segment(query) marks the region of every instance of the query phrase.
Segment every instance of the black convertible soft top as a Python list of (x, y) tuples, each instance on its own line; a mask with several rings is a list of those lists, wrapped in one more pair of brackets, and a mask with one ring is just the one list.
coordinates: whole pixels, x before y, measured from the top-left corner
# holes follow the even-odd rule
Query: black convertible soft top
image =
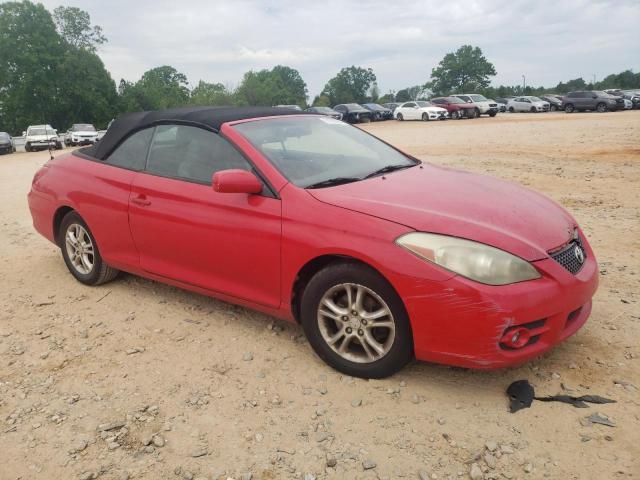
[(284, 115), (308, 114), (310, 113), (291, 109), (266, 107), (184, 107), (157, 111), (138, 112), (126, 114), (120, 117), (113, 122), (102, 139), (96, 145), (83, 150), (84, 153), (98, 159), (105, 159), (123, 140), (136, 131), (155, 125), (171, 123), (185, 124), (203, 127), (217, 132), (223, 123), (245, 119)]

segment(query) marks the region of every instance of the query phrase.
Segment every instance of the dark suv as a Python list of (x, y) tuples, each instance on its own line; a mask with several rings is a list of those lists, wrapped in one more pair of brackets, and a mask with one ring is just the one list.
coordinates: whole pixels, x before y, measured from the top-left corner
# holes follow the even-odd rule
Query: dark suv
[(620, 99), (602, 91), (575, 91), (567, 94), (563, 99), (562, 105), (566, 113), (571, 113), (575, 111), (584, 111), (589, 110), (601, 112), (605, 112), (611, 110), (624, 110), (624, 99)]

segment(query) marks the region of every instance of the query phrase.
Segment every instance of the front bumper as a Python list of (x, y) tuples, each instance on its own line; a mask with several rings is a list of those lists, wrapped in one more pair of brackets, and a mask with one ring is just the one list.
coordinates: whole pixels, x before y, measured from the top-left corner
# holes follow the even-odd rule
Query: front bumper
[(11, 144), (7, 144), (5, 145), (0, 145), (0, 153), (12, 153), (13, 151), (13, 147)]
[[(542, 275), (541, 279), (503, 286), (488, 286), (457, 276), (443, 282), (434, 282), (415, 279), (412, 283), (404, 283), (398, 290), (405, 303), (412, 325), (415, 355), (420, 360), (478, 369), (492, 369), (521, 364), (544, 353), (576, 332), (586, 321), (591, 311), (591, 300), (598, 286), (598, 267), (591, 248), (583, 242), (587, 256), (581, 269), (575, 276), (550, 257), (533, 263)], [(507, 333), (514, 331), (516, 327), (525, 328), (531, 339), (521, 348), (511, 348), (504, 344), (504, 338)]]

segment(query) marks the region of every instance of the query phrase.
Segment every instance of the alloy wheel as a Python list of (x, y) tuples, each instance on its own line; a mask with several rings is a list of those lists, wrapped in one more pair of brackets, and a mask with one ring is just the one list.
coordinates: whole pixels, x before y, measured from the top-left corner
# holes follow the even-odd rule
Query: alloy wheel
[(351, 283), (342, 283), (334, 286), (327, 291), (320, 300), (317, 313), (317, 320), (320, 333), (323, 339), (332, 350), (344, 359), (357, 363), (370, 363), (378, 360), (385, 356), (391, 348), (395, 338), (396, 326), (394, 318), (390, 308), (382, 298), (372, 290), (362, 285)]
[(86, 229), (81, 224), (73, 223), (68, 226), (65, 235), (65, 246), (68, 257), (74, 269), (79, 273), (83, 275), (87, 275), (91, 273), (94, 267), (95, 258), (94, 253), (94, 247), (91, 239)]

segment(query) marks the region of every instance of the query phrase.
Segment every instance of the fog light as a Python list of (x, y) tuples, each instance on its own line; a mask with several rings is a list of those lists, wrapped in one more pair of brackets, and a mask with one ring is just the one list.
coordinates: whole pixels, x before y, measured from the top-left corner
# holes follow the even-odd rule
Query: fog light
[(500, 343), (510, 348), (515, 349), (521, 348), (527, 345), (531, 337), (530, 331), (524, 327), (515, 327), (517, 328), (510, 329), (505, 333), (500, 341)]

